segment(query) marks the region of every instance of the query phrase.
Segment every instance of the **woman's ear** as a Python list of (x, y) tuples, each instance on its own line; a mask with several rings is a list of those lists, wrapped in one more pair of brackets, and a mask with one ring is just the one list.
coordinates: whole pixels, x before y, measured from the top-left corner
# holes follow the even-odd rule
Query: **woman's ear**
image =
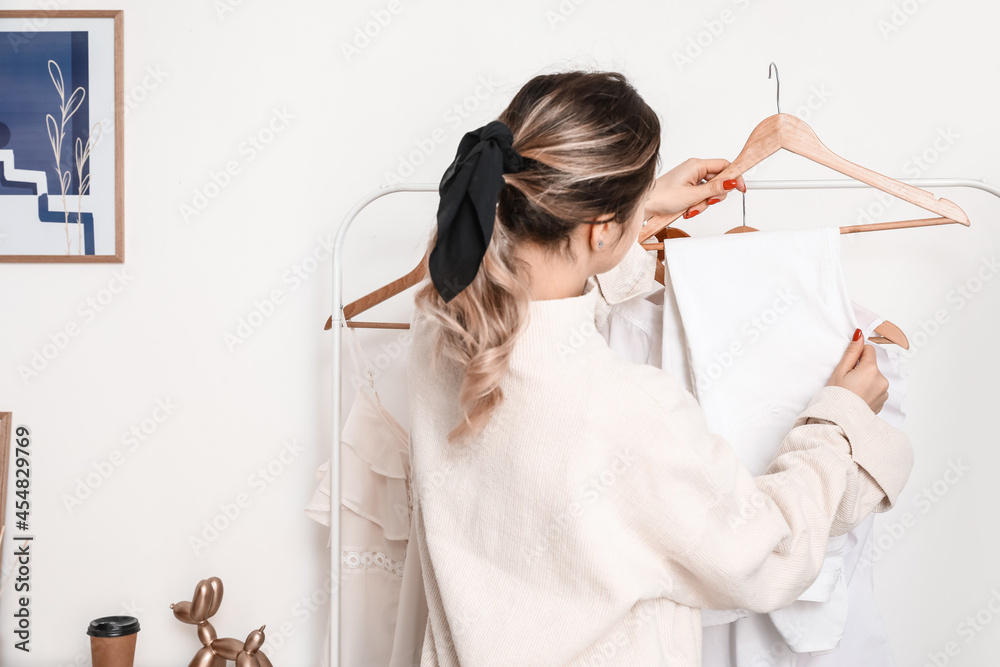
[(610, 222), (614, 217), (614, 213), (608, 213), (592, 219), (592, 223), (588, 225), (589, 227), (589, 244), (592, 251), (596, 252), (600, 252), (611, 246), (614, 240), (612, 233), (612, 226), (617, 223)]

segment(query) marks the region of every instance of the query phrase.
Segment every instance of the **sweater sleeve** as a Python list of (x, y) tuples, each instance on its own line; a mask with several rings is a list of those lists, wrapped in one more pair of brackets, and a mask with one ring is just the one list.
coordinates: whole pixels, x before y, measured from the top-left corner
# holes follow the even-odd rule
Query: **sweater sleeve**
[(914, 460), (908, 436), (881, 420), (860, 397), (843, 387), (826, 387), (819, 391), (797, 418), (764, 475), (752, 476), (723, 437), (708, 430), (706, 419), (694, 396), (667, 373), (654, 369), (653, 381), (644, 389), (657, 405), (635, 435), (639, 464), (632, 484), (615, 498), (621, 518), (644, 545), (656, 565), (656, 589), (647, 592), (651, 597), (667, 597), (683, 605), (718, 609), (741, 608), (764, 613), (790, 604), (816, 579), (823, 561), (829, 536), (847, 532), (871, 512), (892, 508), (908, 477)]

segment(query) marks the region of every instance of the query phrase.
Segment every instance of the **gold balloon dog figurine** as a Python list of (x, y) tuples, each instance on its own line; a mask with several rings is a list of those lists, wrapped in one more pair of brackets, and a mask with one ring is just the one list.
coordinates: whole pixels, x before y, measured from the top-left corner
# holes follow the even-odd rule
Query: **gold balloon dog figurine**
[(236, 667), (272, 667), (271, 663), (264, 653), (259, 650), (265, 641), (264, 626), (251, 632), (244, 643), (232, 638), (217, 638), (216, 632), (207, 619), (215, 615), (221, 604), (223, 593), (223, 584), (217, 576), (201, 580), (196, 586), (192, 601), (183, 601), (170, 605), (175, 617), (183, 622), (197, 625), (197, 634), (204, 646), (195, 655), (188, 667), (226, 667), (229, 660), (235, 660)]

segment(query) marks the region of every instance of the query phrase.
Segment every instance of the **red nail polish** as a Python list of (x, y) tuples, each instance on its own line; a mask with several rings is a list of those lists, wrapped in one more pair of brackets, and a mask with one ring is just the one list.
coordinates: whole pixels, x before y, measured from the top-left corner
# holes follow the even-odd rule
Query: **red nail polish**
[(855, 342), (859, 340), (862, 334), (862, 331), (859, 327), (855, 332), (853, 337), (853, 341), (855, 341)]
[(723, 186), (725, 190), (730, 190), (736, 188), (737, 184), (737, 179), (728, 179), (723, 181)]
[(696, 209), (693, 209), (683, 215), (684, 219), (688, 219), (700, 213), (700, 211)]
[(717, 203), (722, 200), (716, 198), (712, 198), (707, 201), (707, 205), (712, 205)]

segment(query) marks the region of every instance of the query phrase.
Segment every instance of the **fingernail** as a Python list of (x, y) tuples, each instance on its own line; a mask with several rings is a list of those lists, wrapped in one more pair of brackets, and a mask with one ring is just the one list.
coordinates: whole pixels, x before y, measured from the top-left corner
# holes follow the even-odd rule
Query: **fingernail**
[(723, 181), (723, 186), (725, 190), (729, 190), (734, 189), (737, 185), (737, 179), (728, 179)]
[(859, 328), (854, 332), (853, 341), (856, 341), (855, 342), (859, 340), (863, 331)]
[(722, 200), (716, 198), (712, 198), (707, 201), (707, 205), (712, 205), (717, 203)]
[(691, 218), (700, 213), (700, 211), (696, 209), (694, 209), (689, 211), (683, 215), (684, 219), (688, 219)]

